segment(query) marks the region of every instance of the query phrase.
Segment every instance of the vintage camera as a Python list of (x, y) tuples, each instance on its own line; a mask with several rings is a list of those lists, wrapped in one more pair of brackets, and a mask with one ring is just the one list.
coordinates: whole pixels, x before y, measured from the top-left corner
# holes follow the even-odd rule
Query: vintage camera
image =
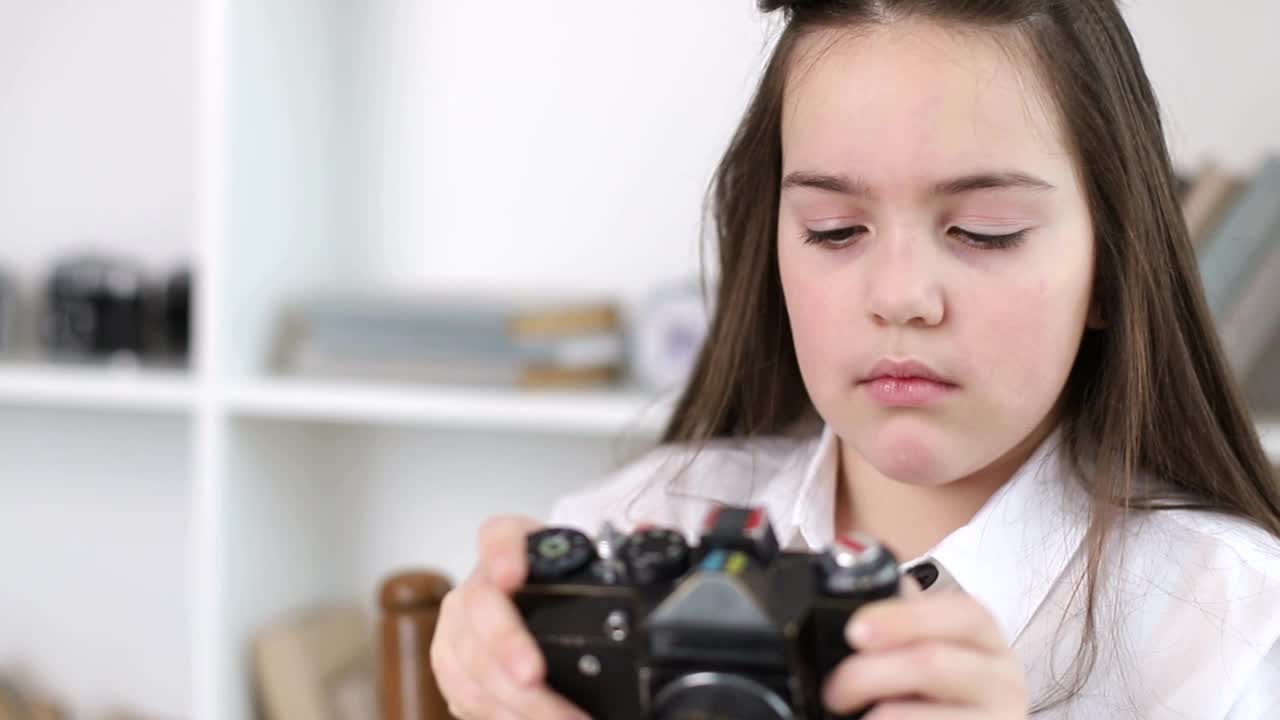
[(708, 720), (828, 720), (835, 717), (820, 703), (821, 682), (851, 652), (842, 632), (851, 614), (863, 604), (900, 593), (898, 562), (884, 546), (859, 533), (842, 537), (820, 554), (781, 551), (763, 508), (720, 506), (708, 512), (698, 544), (690, 547), (679, 531), (644, 526), (625, 536), (607, 525), (596, 540), (569, 528), (546, 528), (528, 536), (529, 577), (514, 599), (547, 661), (549, 685), (597, 719)]
[(43, 336), (47, 349), (59, 356), (95, 356), (125, 353), (140, 355), (144, 349), (147, 311), (146, 282), (142, 269), (133, 262), (96, 256), (80, 256), (58, 263), (47, 281), (43, 330)]
[(53, 355), (64, 358), (85, 359), (125, 355), (136, 358), (184, 360), (190, 352), (191, 271), (183, 267), (160, 280), (153, 280), (138, 263), (127, 258), (85, 253), (57, 262), (46, 283), (42, 338), (46, 347)]
[(187, 267), (180, 267), (164, 277), (156, 291), (155, 313), (158, 317), (155, 323), (155, 352), (175, 359), (184, 360), (190, 355), (192, 302), (192, 270)]

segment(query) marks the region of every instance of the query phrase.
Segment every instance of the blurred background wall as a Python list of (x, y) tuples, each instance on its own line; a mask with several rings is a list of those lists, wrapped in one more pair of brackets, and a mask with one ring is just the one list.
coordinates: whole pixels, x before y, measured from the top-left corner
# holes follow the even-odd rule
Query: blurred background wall
[[(497, 511), (544, 515), (555, 497), (611, 470), (656, 436), (669, 387), (631, 382), (566, 390), (320, 380), (279, 376), (269, 362), (285, 307), (330, 288), (409, 292), (465, 289), (504, 298), (513, 290), (550, 299), (605, 297), (621, 309), (627, 342), (654, 291), (697, 275), (703, 191), (746, 101), (777, 27), (746, 0), (533, 3), (514, 0), (0, 0), (0, 261), (14, 290), (16, 330), (0, 358), (0, 668), (87, 718), (125, 708), (146, 717), (249, 717), (253, 643), (263, 630), (304, 609), (340, 602), (374, 616), (377, 585), (396, 568), (425, 565), (460, 580), (474, 559), (470, 541), (480, 520)], [(1190, 178), (1209, 161), (1245, 179), (1280, 145), (1280, 49), (1270, 36), (1280, 24), (1280, 4), (1268, 1), (1133, 0), (1125, 9), (1160, 97), (1176, 164)], [(156, 280), (189, 266), (195, 278), (190, 352), (136, 360), (49, 357), (38, 336), (50, 272), (86, 250), (136, 264), (135, 272)]]

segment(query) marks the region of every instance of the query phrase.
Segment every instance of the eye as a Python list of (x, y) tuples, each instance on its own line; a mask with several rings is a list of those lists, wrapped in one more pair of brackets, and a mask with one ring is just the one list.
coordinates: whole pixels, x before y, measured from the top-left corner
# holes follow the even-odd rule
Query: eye
[(999, 235), (992, 235), (975, 233), (958, 227), (952, 227), (948, 232), (959, 236), (968, 244), (981, 249), (1003, 249), (1015, 247), (1022, 242), (1028, 230), (1022, 230), (1014, 233)]
[(821, 245), (835, 249), (846, 247), (852, 243), (856, 235), (866, 230), (865, 226), (853, 226), (822, 231), (806, 230), (804, 244)]

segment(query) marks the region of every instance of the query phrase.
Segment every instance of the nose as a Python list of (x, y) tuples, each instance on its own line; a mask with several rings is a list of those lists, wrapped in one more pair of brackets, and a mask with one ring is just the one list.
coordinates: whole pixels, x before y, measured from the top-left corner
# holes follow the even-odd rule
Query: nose
[(870, 315), (877, 324), (926, 327), (938, 325), (943, 320), (945, 306), (937, 258), (932, 257), (930, 246), (922, 236), (905, 232), (883, 233), (876, 241), (865, 259), (868, 294), (867, 305)]

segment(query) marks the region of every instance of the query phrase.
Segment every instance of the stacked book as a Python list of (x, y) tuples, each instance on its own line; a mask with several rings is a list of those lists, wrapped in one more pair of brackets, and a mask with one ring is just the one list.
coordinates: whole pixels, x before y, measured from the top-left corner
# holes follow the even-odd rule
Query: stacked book
[(1236, 375), (1244, 380), (1264, 368), (1280, 368), (1273, 344), (1280, 339), (1280, 155), (1267, 157), (1257, 172), (1245, 177), (1234, 174), (1213, 163), (1208, 163), (1188, 181), (1182, 200), (1183, 210), (1198, 256), (1202, 282), (1228, 358)]
[(16, 304), (17, 300), (17, 290), (16, 283), (3, 267), (0, 267), (0, 354), (12, 350), (15, 334), (15, 324), (17, 316)]
[(617, 305), (608, 301), (546, 301), (453, 296), (415, 296), (332, 295), (313, 298), (294, 307), (287, 319), (277, 362), (285, 373), (312, 377), (347, 378), (450, 384), (478, 384), (511, 387), (582, 387), (614, 383), (620, 376), (625, 356), (623, 327)]

